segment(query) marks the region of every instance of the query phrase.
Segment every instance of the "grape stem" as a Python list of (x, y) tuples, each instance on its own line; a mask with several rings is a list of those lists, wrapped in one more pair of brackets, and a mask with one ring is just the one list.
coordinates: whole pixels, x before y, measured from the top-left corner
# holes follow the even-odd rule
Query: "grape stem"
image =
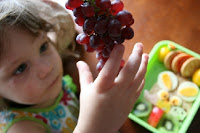
[(88, 2), (90, 2), (92, 6), (93, 6), (95, 10), (95, 15), (99, 10), (100, 9), (96, 6), (95, 1), (96, 0), (88, 0)]
[(89, 0), (89, 1), (96, 9), (95, 1), (96, 0)]

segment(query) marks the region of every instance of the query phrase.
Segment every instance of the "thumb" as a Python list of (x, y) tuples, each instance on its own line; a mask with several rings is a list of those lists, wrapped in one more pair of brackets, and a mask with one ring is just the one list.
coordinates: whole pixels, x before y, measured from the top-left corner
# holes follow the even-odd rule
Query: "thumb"
[(89, 84), (93, 82), (93, 77), (89, 67), (84, 61), (78, 61), (80, 62), (76, 62), (78, 63), (76, 64), (78, 69), (79, 75), (79, 80), (81, 88), (81, 89), (86, 88)]

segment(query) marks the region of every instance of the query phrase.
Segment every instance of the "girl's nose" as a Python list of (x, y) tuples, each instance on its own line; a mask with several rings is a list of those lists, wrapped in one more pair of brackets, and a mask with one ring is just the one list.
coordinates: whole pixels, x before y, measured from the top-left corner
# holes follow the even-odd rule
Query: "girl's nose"
[(44, 79), (46, 77), (52, 72), (53, 68), (53, 64), (51, 64), (47, 62), (44, 62), (39, 65), (39, 69), (37, 70), (39, 70), (38, 75), (40, 79)]

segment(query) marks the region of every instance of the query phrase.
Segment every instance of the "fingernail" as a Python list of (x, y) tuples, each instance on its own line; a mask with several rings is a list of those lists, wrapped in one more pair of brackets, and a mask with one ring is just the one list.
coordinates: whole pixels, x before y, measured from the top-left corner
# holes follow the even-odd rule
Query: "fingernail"
[(144, 52), (143, 56), (147, 61), (149, 59), (149, 55), (145, 53)]
[(77, 68), (80, 68), (80, 63), (82, 62), (78, 61), (76, 64)]
[(138, 49), (142, 49), (143, 48), (143, 44), (139, 42), (135, 44), (135, 47)]
[(134, 51), (134, 49), (142, 50), (143, 48), (143, 44), (139, 42), (137, 43), (136, 43), (132, 52)]

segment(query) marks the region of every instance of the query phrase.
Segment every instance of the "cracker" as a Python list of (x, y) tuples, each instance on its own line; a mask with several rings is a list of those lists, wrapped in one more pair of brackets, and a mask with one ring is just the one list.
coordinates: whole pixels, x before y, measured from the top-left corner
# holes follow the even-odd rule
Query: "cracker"
[(171, 70), (171, 65), (172, 61), (174, 58), (176, 56), (182, 52), (178, 50), (179, 51), (171, 51), (165, 56), (164, 60), (164, 64), (167, 69)]
[(179, 54), (175, 57), (174, 58), (172, 61), (172, 65), (170, 66), (172, 66), (172, 70), (176, 73), (180, 72), (180, 69), (183, 63), (187, 60), (192, 57), (192, 56), (185, 53), (180, 53), (182, 54)]
[(200, 68), (200, 59), (196, 58), (197, 57), (193, 57), (191, 58), (190, 58), (184, 62), (181, 68), (181, 75), (184, 77), (192, 77), (193, 73), (199, 68)]

